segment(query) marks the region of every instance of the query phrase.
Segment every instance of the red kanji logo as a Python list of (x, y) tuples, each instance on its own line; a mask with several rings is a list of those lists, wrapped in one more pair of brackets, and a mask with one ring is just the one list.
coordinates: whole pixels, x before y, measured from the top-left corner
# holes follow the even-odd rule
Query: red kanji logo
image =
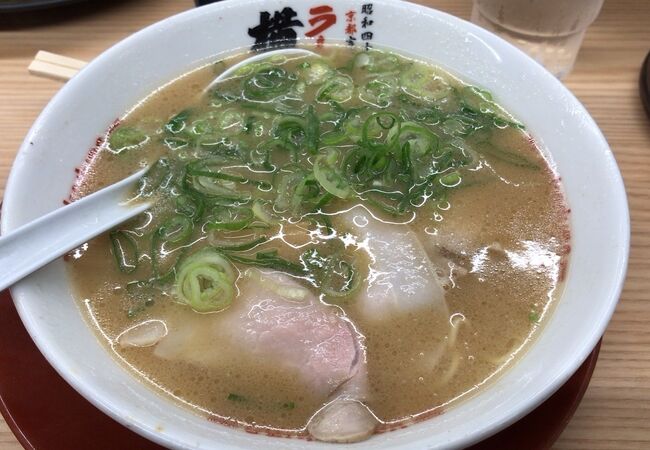
[(345, 30), (345, 34), (349, 35), (354, 34), (358, 33), (357, 32), (356, 24), (354, 23), (347, 23)]
[(333, 11), (332, 7), (325, 5), (314, 7), (309, 10), (310, 15), (316, 16), (309, 19), (309, 24), (316, 27), (304, 33), (308, 37), (312, 37), (317, 36), (336, 23), (337, 19)]

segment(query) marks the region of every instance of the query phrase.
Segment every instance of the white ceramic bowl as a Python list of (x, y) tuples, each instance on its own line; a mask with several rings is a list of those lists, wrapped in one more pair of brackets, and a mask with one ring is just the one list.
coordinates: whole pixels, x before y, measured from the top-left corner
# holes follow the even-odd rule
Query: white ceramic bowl
[[(554, 392), (576, 370), (600, 338), (617, 303), (625, 273), (629, 239), (628, 209), (623, 184), (611, 151), (592, 118), (564, 86), (530, 58), (494, 35), (449, 15), (409, 3), (385, 0), (329, 0), (338, 22), (323, 34), (327, 41), (345, 39), (346, 11), (356, 11), (357, 41), (363, 43), (361, 32), (372, 31), (372, 45), (390, 47), (440, 64), (448, 70), (493, 92), (497, 100), (524, 122), (536, 140), (550, 156), (562, 179), (571, 210), (572, 250), (566, 286), (557, 308), (528, 353), (496, 382), (471, 399), (430, 420), (350, 446), (360, 449), (428, 449), (466, 446), (490, 435), (524, 415)], [(299, 0), (232, 0), (189, 11), (168, 19), (135, 34), (99, 56), (61, 90), (42, 113), (23, 142), (8, 181), (2, 217), (2, 233), (7, 233), (24, 223), (60, 206), (74, 180), (74, 171), (96, 139), (119, 116), (154, 89), (190, 69), (210, 61), (214, 55), (254, 44), (247, 30), (259, 24), (261, 11), (273, 12), (291, 6), (304, 26), (294, 28), (301, 39), (311, 27), (308, 22), (310, 6)], [(327, 444), (254, 435), (212, 423), (171, 403), (131, 375), (114, 361), (85, 323), (72, 298), (62, 262), (58, 260), (12, 288), (13, 298), (26, 328), (47, 359), (71, 385), (103, 411), (133, 430), (166, 446), (208, 449), (301, 449), (332, 448)], [(374, 21), (369, 29), (360, 28), (364, 14)], [(372, 3), (372, 15), (362, 13), (363, 4)]]

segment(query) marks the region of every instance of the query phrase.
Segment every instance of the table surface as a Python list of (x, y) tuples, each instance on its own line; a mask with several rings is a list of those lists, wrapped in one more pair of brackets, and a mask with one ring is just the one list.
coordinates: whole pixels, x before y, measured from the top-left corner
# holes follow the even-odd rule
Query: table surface
[[(554, 447), (558, 449), (649, 449), (650, 444), (650, 277), (647, 273), (650, 250), (650, 120), (645, 114), (638, 95), (639, 69), (646, 54), (650, 49), (650, 0), (607, 0), (599, 17), (588, 31), (574, 70), (564, 82), (586, 106), (603, 131), (614, 152), (625, 181), (631, 212), (632, 243), (627, 280), (618, 308), (605, 334), (599, 361), (589, 388), (573, 419)], [(25, 134), (42, 109), (61, 86), (59, 82), (30, 76), (26, 68), (36, 52), (41, 49), (88, 61), (116, 42), (145, 26), (193, 6), (192, 0), (143, 0), (115, 1), (79, 6), (61, 13), (48, 13), (46, 22), (42, 16), (0, 17), (0, 198), (4, 190), (5, 182), (17, 150)], [(465, 18), (470, 16), (471, 0), (418, 0), (423, 3)], [(0, 450), (21, 448), (6, 424), (0, 418)]]

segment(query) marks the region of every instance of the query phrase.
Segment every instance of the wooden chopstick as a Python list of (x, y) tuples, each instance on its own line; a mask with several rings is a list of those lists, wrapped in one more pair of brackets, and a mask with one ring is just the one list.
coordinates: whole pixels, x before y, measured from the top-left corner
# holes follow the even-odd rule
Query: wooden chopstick
[(28, 70), (31, 74), (63, 81), (67, 81), (71, 78), (88, 63), (84, 61), (44, 51), (40, 50), (36, 55), (34, 59), (29, 65)]

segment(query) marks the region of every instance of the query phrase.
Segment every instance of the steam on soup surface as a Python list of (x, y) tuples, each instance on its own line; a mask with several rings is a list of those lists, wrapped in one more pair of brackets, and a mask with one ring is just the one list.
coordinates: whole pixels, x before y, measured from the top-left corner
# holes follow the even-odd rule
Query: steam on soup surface
[(467, 85), (440, 69), (392, 53), (325, 47), (318, 56), (268, 59), (248, 65), (206, 94), (204, 90), (211, 80), (243, 55), (194, 71), (153, 93), (123, 119), (83, 171), (77, 191), (81, 196), (123, 177), (145, 164), (153, 165), (136, 195), (156, 202), (149, 212), (76, 251), (70, 265), (82, 307), (110, 348), (133, 371), (170, 396), (214, 420), (280, 435), (309, 435), (323, 441), (353, 441), (439, 413), (477, 389), (511, 362), (533, 337), (557, 295), (568, 248), (567, 210), (556, 178), (522, 126), (491, 99), (489, 92)]

